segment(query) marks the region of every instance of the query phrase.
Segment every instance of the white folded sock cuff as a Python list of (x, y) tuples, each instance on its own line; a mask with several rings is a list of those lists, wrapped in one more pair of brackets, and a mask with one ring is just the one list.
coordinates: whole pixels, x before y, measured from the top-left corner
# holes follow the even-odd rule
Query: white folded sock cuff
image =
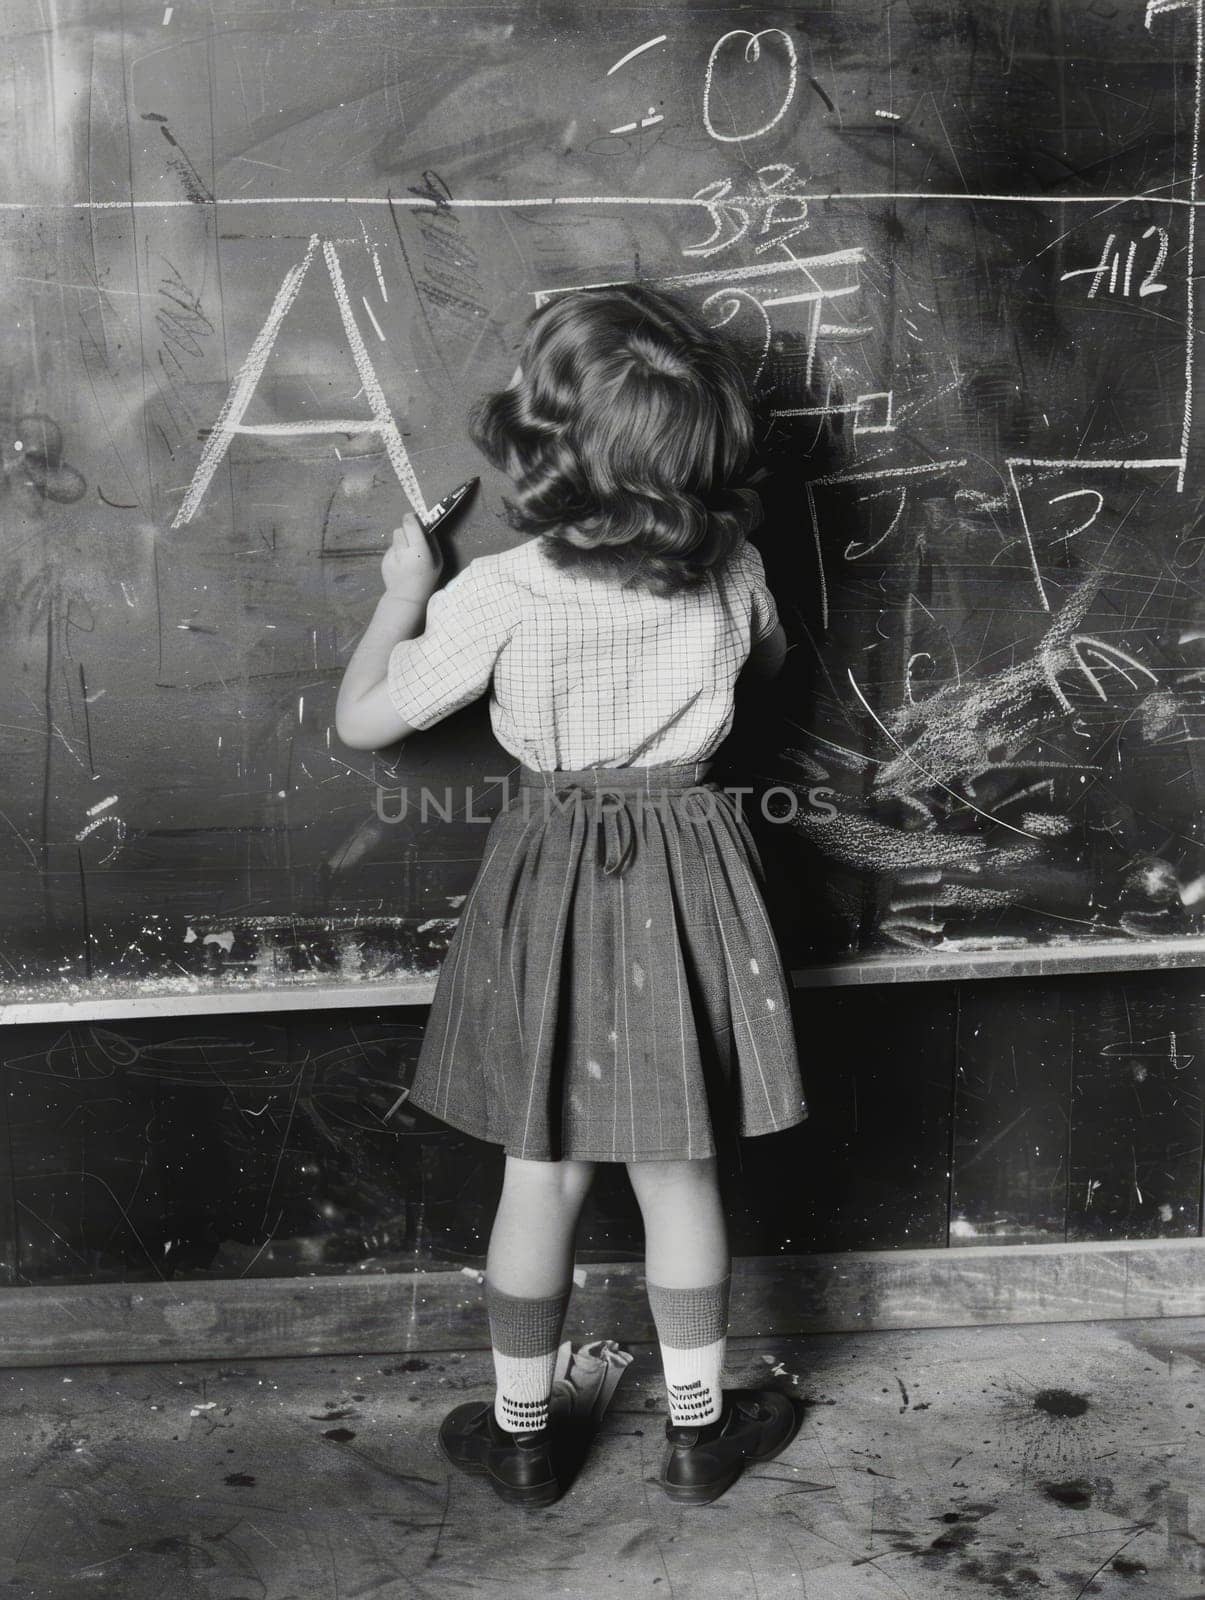
[(703, 1426), (720, 1419), (723, 1402), (722, 1373), (727, 1339), (722, 1338), (709, 1345), (682, 1350), (662, 1344), (661, 1351), (671, 1423), (675, 1426)]
[(494, 1404), (494, 1413), (499, 1426), (510, 1433), (521, 1434), (537, 1431), (548, 1425), (549, 1407), (557, 1357), (555, 1350), (545, 1356), (531, 1357), (506, 1356), (495, 1350), (493, 1354), (497, 1389)]

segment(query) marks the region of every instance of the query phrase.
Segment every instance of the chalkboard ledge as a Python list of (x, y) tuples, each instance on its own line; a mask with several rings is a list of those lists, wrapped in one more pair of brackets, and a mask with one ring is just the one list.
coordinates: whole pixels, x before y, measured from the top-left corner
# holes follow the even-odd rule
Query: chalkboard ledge
[(1159, 970), (1205, 966), (1205, 934), (1142, 941), (1069, 939), (1044, 943), (986, 939), (911, 953), (903, 951), (851, 958), (839, 962), (798, 967), (790, 974), (796, 988), (811, 988), (1053, 975), (1099, 971), (1113, 972)]
[[(790, 975), (794, 988), (809, 989), (943, 981), (970, 981), (1097, 972), (1161, 971), (1205, 966), (1205, 935), (1144, 942), (1071, 940), (1041, 945), (983, 941), (972, 947), (908, 953), (887, 953), (794, 968)], [(0, 991), (0, 1026), (204, 1015), (429, 1005), (434, 995), (435, 975), (430, 972), (374, 980), (266, 985), (262, 987), (207, 985), (141, 994), (135, 991), (114, 994), (110, 988), (5, 1002)]]
[(144, 995), (134, 991), (115, 994), (110, 989), (41, 998), (4, 1002), (0, 990), (0, 1026), (51, 1022), (64, 1023), (142, 1018), (344, 1009), (354, 1007), (429, 1006), (436, 986), (434, 973), (410, 976), (394, 974), (387, 979), (293, 984), (183, 987)]

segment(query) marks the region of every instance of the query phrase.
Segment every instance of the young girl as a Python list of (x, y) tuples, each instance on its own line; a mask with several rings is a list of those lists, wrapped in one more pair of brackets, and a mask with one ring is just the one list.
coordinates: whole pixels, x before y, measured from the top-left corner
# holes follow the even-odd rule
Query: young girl
[(645, 1222), (647, 1290), (661, 1351), (669, 1406), (661, 1484), (676, 1501), (713, 1501), (751, 1460), (767, 1460), (787, 1446), (798, 1424), (794, 1405), (776, 1391), (722, 1390), (731, 1270), (712, 1128), (759, 1136), (806, 1117), (782, 964), (759, 889), (765, 872), (735, 796), (706, 781), (712, 754), (730, 729), (739, 671), (777, 672), (786, 646), (760, 557), (744, 536), (758, 515), (755, 495), (730, 486), (748, 457), (753, 430), (738, 367), (717, 338), (668, 296), (634, 286), (572, 292), (531, 318), (511, 387), (480, 402), (472, 422), (475, 441), (516, 485), (509, 520), (528, 540), (474, 561), (438, 591), (441, 558), (414, 517), (407, 517), (383, 563), (385, 594), (345, 673), (335, 717), (340, 738), (355, 748), (376, 748), (428, 727), (494, 686), (489, 710), (496, 739), (519, 760), (517, 788), (494, 821), (439, 978), (409, 1102), (506, 1151), (505, 1179), (487, 1253), (486, 1297), (497, 1384), (494, 1400), (457, 1406), (442, 1423), (439, 1445), (454, 1466), (487, 1476), (504, 1500), (548, 1505), (561, 1490), (547, 1419), (555, 1362), (572, 1279), (575, 1230), (596, 1162), (625, 1162)]

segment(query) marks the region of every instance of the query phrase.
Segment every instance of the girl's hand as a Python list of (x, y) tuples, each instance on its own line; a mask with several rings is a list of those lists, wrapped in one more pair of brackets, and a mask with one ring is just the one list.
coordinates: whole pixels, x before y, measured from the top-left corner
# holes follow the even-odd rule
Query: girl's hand
[(396, 598), (411, 600), (418, 604), (425, 604), (437, 587), (443, 564), (442, 552), (413, 513), (406, 513), (400, 527), (394, 530), (392, 543), (383, 558), (381, 569), (386, 592)]

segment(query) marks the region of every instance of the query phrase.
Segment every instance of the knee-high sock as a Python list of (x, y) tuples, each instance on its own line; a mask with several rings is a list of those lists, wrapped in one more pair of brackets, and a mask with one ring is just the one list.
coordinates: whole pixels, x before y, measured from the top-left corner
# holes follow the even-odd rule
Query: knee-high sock
[(722, 1409), (722, 1371), (726, 1347), (731, 1274), (713, 1286), (689, 1289), (670, 1289), (647, 1282), (648, 1297), (659, 1339), (672, 1425), (678, 1426), (702, 1426), (719, 1419)]
[(571, 1291), (543, 1299), (511, 1296), (487, 1282), (486, 1298), (497, 1387), (493, 1411), (500, 1428), (515, 1434), (535, 1431), (546, 1426), (560, 1336)]

